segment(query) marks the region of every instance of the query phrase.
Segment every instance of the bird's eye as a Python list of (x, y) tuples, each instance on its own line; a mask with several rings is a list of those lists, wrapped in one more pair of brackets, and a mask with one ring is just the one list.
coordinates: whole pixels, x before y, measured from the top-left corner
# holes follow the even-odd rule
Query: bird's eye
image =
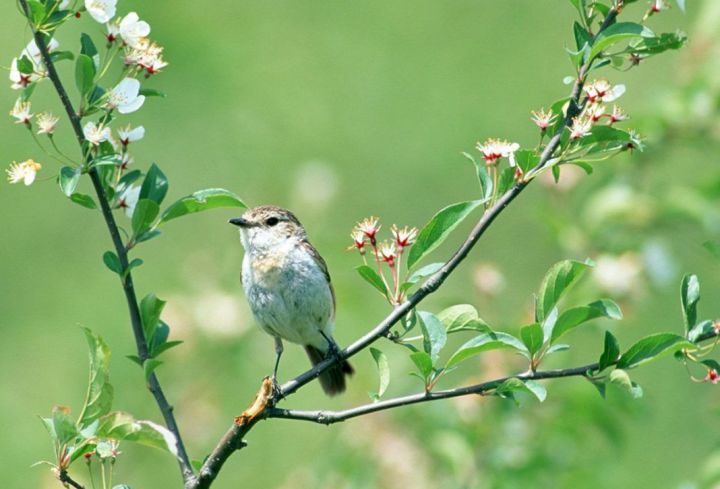
[(271, 217), (266, 220), (266, 224), (269, 226), (275, 226), (277, 223), (278, 225), (279, 220), (277, 217)]

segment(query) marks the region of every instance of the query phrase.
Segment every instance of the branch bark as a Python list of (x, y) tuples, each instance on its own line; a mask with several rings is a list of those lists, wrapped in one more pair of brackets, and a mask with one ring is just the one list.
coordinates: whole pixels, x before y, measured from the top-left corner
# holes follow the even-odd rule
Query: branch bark
[[(81, 119), (75, 110), (58, 74), (49, 52), (44, 36), (29, 22), (35, 42), (39, 50), (51, 81), (59, 97), (69, 119), (82, 153), (86, 143), (81, 124)], [(176, 437), (180, 468), (185, 481), (194, 474), (173, 412), (173, 408), (169, 403), (156, 376), (153, 372), (148, 379), (148, 387), (155, 399), (164, 419), (166, 426)], [(88, 172), (100, 205), (101, 211), (123, 271), (127, 271), (128, 263), (128, 255), (99, 175), (96, 169), (91, 167)], [(148, 345), (143, 330), (141, 317), (133, 281), (132, 274), (128, 271), (122, 281), (122, 286), (126, 299), (139, 358), (144, 363), (149, 357)], [(29, 19), (29, 9), (27, 0), (18, 0), (27, 19)]]

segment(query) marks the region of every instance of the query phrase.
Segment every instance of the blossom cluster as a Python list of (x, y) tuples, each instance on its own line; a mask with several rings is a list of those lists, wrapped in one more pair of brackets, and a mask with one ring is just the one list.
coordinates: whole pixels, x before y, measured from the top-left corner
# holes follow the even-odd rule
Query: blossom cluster
[(591, 134), (593, 126), (601, 122), (603, 118), (607, 118), (607, 125), (611, 125), (629, 118), (622, 108), (614, 104), (609, 112), (605, 104), (616, 101), (625, 91), (625, 85), (619, 85), (612, 86), (607, 79), (598, 79), (588, 84), (583, 88), (586, 102), (583, 111), (577, 116), (572, 119), (572, 124), (570, 130), (570, 140), (574, 141)]
[[(107, 42), (104, 65), (100, 67), (99, 54), (94, 61), (95, 74), (91, 82), (96, 85), (106, 73), (110, 63), (120, 54), (124, 68), (119, 82), (108, 90), (97, 90), (98, 96), (88, 96), (77, 111), (81, 118), (98, 111), (102, 114), (99, 120), (83, 122), (83, 135), (90, 151), (89, 158), (102, 157), (116, 162), (115, 174), (112, 180), (119, 185), (116, 205), (132, 212), (137, 191), (132, 187), (122, 185), (121, 176), (133, 160), (127, 150), (129, 144), (142, 138), (144, 134), (143, 126), (118, 129), (115, 138), (110, 127), (113, 119), (112, 113), (129, 114), (139, 110), (145, 102), (138, 77), (143, 74), (146, 78), (160, 71), (168, 65), (163, 56), (163, 48), (148, 38), (152, 27), (135, 12), (130, 12), (123, 17), (117, 16), (117, 0), (84, 0), (77, 11), (71, 12), (77, 2), (62, 0), (57, 7), (60, 12), (67, 12), (66, 18), (80, 17), (84, 11), (95, 21), (105, 25)], [(58, 152), (53, 154), (40, 147), (49, 156), (56, 159), (63, 157), (76, 168), (89, 162), (75, 162), (61, 154), (52, 140), (59, 118), (48, 112), (33, 113), (30, 98), (34, 84), (48, 76), (41, 51), (33, 38), (11, 64), (10, 75), (11, 89), (23, 91), (10, 112), (16, 123), (21, 124), (34, 133), (50, 137), (53, 148)], [(9, 183), (23, 182), (28, 185), (35, 181), (35, 175), (42, 166), (31, 159), (21, 163), (13, 163), (7, 171)], [(46, 44), (49, 53), (57, 51), (60, 45), (51, 30)]]
[[(390, 229), (392, 236), (391, 240), (378, 241), (377, 236), (381, 228), (379, 218), (371, 216), (358, 222), (350, 234), (354, 244), (347, 249), (359, 251), (365, 265), (370, 266), (366, 256), (367, 248), (369, 248), (377, 269), (378, 275), (384, 285), (386, 296), (391, 304), (399, 304), (404, 300), (405, 292), (402, 287), (399, 269), (404, 251), (415, 242), (418, 232), (417, 228), (407, 226), (400, 228), (396, 225), (392, 225)], [(392, 284), (386, 279), (384, 267), (389, 268)]]

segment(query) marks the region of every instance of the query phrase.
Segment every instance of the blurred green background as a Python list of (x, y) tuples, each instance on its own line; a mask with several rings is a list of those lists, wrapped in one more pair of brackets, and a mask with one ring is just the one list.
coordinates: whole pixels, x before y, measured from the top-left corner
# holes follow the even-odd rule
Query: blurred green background
[[(472, 167), (460, 154), (488, 137), (504, 137), (530, 147), (538, 140), (528, 112), (551, 103), (568, 90), (560, 81), (572, 71), (563, 47), (571, 45), (573, 12), (567, 1), (340, 2), (336, 1), (150, 2), (120, 0), (119, 14), (135, 10), (152, 25), (152, 37), (165, 46), (170, 67), (147, 83), (168, 93), (167, 99), (151, 99), (128, 120), (146, 126), (147, 137), (133, 146), (137, 169), (156, 161), (170, 178), (170, 198), (213, 186), (229, 188), (252, 205), (271, 203), (294, 209), (328, 262), (338, 296), (337, 339), (343, 346), (369, 329), (388, 312), (388, 306), (354, 272), (360, 258), (345, 251), (354, 221), (374, 213), (383, 223), (422, 226), (438, 208), (479, 194)], [(546, 269), (558, 259), (593, 257), (599, 266), (570, 299), (579, 302), (602, 294), (619, 300), (627, 317), (620, 323), (599, 322), (568, 337), (574, 349), (551, 358), (546, 367), (572, 366), (595, 360), (601, 350), (603, 329), (612, 328), (624, 347), (651, 331), (680, 331), (679, 281), (683, 272), (698, 272), (703, 289), (701, 317), (716, 316), (720, 289), (719, 265), (700, 245), (720, 235), (719, 10), (716, 0), (689, 2), (687, 15), (676, 8), (650, 19), (655, 31), (682, 29), (690, 35), (689, 48), (658, 57), (627, 73), (607, 72), (610, 80), (628, 85), (621, 103), (633, 118), (628, 124), (647, 135), (649, 150), (602, 163), (590, 178), (566, 171), (559, 186), (537, 182), (501, 216), (463, 265), (422, 307), (435, 312), (455, 303), (473, 303), (492, 326), (515, 333), (529, 315), (532, 294)], [(280, 420), (260, 423), (248, 438), (249, 447), (230, 459), (214, 487), (480, 488), (551, 487), (709, 487), (718, 482), (718, 388), (691, 383), (681, 365), (667, 357), (633, 374), (646, 391), (643, 400), (601, 399), (590, 384), (579, 379), (550, 382), (547, 402), (516, 407), (508, 401), (468, 398), (400, 409), (327, 427)], [(111, 245), (99, 213), (71, 204), (53, 183), (58, 167), (37, 150), (25, 130), (8, 120), (0, 126), (0, 162), (33, 158), (43, 163), (42, 180), (31, 187), (1, 185), (0, 366), (2, 370), (0, 468), (4, 487), (59, 487), (46, 467), (29, 467), (35, 461), (52, 457), (49, 441), (36, 415), (47, 415), (55, 403), (80, 408), (87, 375), (86, 346), (79, 327), (87, 326), (103, 336), (115, 352), (111, 366), (116, 408), (159, 422), (159, 414), (137, 367), (123, 357), (134, 352), (125, 304), (116, 278), (103, 267), (100, 256)], [(174, 406), (192, 458), (201, 460), (253, 396), (273, 362), (272, 340), (254, 327), (238, 281), (242, 254), (236, 230), (225, 222), (236, 212), (223, 209), (172, 222), (160, 237), (136, 250), (146, 264), (135, 272), (139, 295), (152, 292), (169, 301), (164, 318), (184, 345), (168, 353), (158, 373)], [(163, 452), (124, 444), (115, 477), (135, 488), (180, 486), (176, 464)], [(329, 401), (313, 383), (285, 403), (296, 408), (340, 408), (368, 402), (367, 392), (377, 389), (377, 372), (368, 352), (353, 359), (357, 372), (346, 395)], [(508, 353), (483, 356), (443, 380), (446, 387), (518, 371), (522, 366)], [(0, 8), (0, 58), (6, 67), (31, 37), (11, 1)], [(388, 396), (418, 391), (404, 348), (381, 343), (393, 370)], [(75, 49), (80, 30), (101, 37), (102, 27), (85, 16), (59, 34), (62, 47)], [(287, 347), (280, 376), (287, 379), (308, 367), (302, 350)], [(34, 109), (61, 112), (48, 83), (33, 98)], [(56, 139), (69, 154), (77, 152), (64, 119)], [(10, 109), (16, 96), (7, 83), (0, 91), (0, 106)], [(444, 258), (462, 237), (460, 232), (434, 256)], [(625, 12), (629, 19), (639, 19), (645, 6), (642, 1)], [(66, 62), (61, 74), (72, 85), (71, 64)]]

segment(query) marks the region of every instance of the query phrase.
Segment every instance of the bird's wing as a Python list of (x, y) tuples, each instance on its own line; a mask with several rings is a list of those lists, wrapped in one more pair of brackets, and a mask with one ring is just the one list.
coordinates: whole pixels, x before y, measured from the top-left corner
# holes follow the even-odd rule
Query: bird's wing
[(312, 257), (319, 266), (326, 278), (330, 291), (332, 298), (332, 304), (331, 321), (332, 319), (334, 322), (335, 314), (336, 301), (334, 289), (332, 284), (331, 279), (326, 262), (314, 247), (308, 240), (304, 240), (300, 243)]

